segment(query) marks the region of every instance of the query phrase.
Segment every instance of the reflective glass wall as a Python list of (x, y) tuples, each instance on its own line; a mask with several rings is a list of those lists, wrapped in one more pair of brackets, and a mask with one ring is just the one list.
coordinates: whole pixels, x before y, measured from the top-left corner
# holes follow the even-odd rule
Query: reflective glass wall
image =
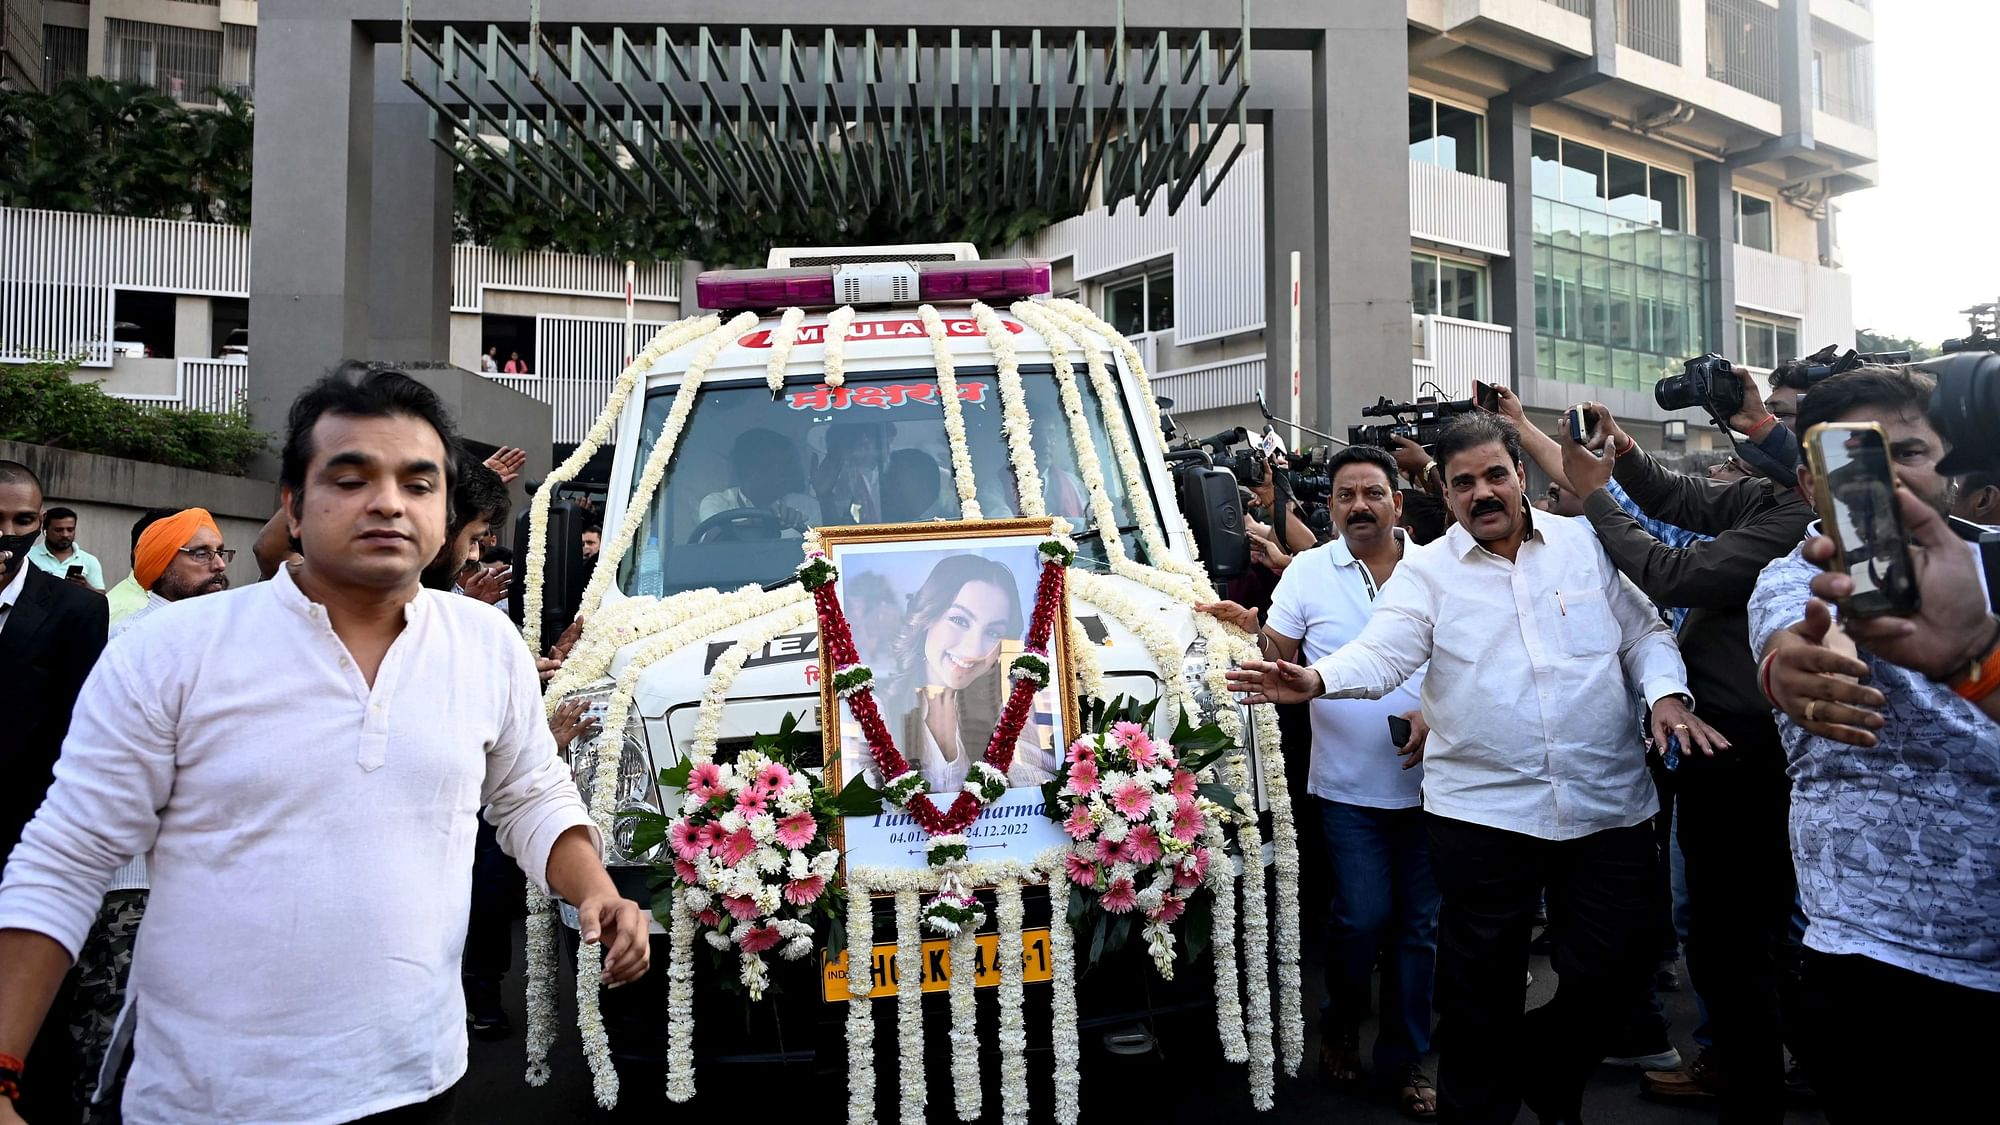
[(1537, 371), (1544, 378), (1637, 390), (1648, 387), (1662, 375), (1679, 370), (1682, 359), (1706, 351), (1702, 337), (1707, 318), (1707, 245), (1701, 238), (1647, 222), (1624, 218), (1601, 209), (1537, 197), (1533, 204)]

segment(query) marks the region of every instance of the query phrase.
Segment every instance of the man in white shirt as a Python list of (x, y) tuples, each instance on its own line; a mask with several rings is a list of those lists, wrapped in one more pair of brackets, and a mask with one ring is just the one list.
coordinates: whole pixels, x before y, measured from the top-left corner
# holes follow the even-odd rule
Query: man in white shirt
[[(1422, 757), (1427, 728), (1419, 711), (1422, 671), (1378, 699), (1316, 699), (1309, 705), (1312, 737), (1308, 788), (1318, 807), (1331, 873), (1327, 1001), (1322, 1011), (1321, 1072), (1330, 1084), (1347, 1087), (1360, 1082), (1360, 1027), (1370, 1008), (1369, 988), (1378, 950), (1387, 950), (1382, 962), (1380, 1031), (1373, 1048), (1375, 1072), (1382, 1084), (1397, 1090), (1401, 1108), (1417, 1118), (1436, 1114), (1436, 1088), (1420, 1063), (1430, 1048), (1439, 897), (1421, 805)], [(1254, 612), (1231, 602), (1204, 608), (1248, 631), (1257, 631), (1267, 658), (1320, 661), (1360, 635), (1410, 543), (1399, 525), (1402, 507), (1394, 458), (1380, 447), (1361, 445), (1342, 450), (1328, 462), (1330, 510), (1342, 537), (1296, 555), (1282, 573), (1261, 631)], [(1392, 723), (1405, 719), (1413, 727), (1400, 749), (1392, 739)]]
[[(1434, 445), (1455, 524), (1444, 538), (1408, 554), (1357, 640), (1310, 666), (1255, 660), (1230, 673), (1231, 686), (1255, 702), (1383, 696), (1429, 662), (1421, 708), (1431, 730), (1425, 748), (1424, 796), (1434, 869), (1443, 895), (1438, 973), (1441, 1121), (1511, 1123), (1524, 1099), (1545, 1123), (1577, 1120), (1584, 1080), (1606, 1052), (1603, 1040), (1646, 987), (1664, 920), (1657, 890), (1657, 847), (1648, 822), (1659, 806), (1628, 704), (1634, 686), (1652, 707), (1651, 736), (1715, 750), (1727, 744), (1691, 714), (1685, 670), (1670, 632), (1637, 588), (1617, 572), (1594, 537), (1567, 519), (1533, 520), (1526, 502), (1520, 439), (1509, 423), (1488, 414), (1452, 421)], [(1544, 888), (1557, 938), (1552, 960), (1563, 982), (1554, 1001), (1523, 1016), (1524, 975), (1531, 922)]]
[[(92, 920), (111, 872), (135, 854), (146, 854), (152, 885), (147, 921), (137, 942), (124, 1021), (137, 1029), (122, 1115), (133, 1125), (198, 1121), (345, 1123), (400, 1109), (397, 1121), (444, 1121), (467, 1059), (458, 974), (478, 808), (530, 879), (577, 905), (583, 941), (605, 945), (605, 980), (615, 987), (648, 967), (647, 926), (637, 905), (619, 897), (600, 860), (600, 840), (550, 738), (532, 661), (504, 616), (469, 599), (420, 589), (419, 573), (443, 545), (453, 467), (451, 427), (435, 395), (399, 371), (349, 364), (308, 389), (292, 407), (280, 478), (289, 524), (304, 557), (267, 582), (179, 605), (120, 637), (86, 683), (51, 791), (8, 862), (0, 893), (0, 1053), (22, 1058)], [(0, 1124), (19, 1120), (0, 1099)]]

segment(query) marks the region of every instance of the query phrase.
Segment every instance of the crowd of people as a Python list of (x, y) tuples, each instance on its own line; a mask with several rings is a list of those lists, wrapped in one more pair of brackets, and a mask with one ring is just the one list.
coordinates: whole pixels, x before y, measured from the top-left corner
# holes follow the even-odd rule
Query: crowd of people
[[(1431, 447), (1346, 448), (1330, 464), (1335, 541), (1278, 550), (1264, 510), (1250, 525), (1277, 577), (1266, 598), (1248, 581), (1207, 611), (1259, 634), (1264, 657), (1229, 673), (1242, 698), (1310, 712), (1309, 797), (1324, 838), (1328, 964), (1319, 1064), (1327, 1082), (1357, 1083), (1372, 966), (1381, 968), (1374, 1073), (1413, 1119), (1512, 1123), (1523, 1104), (1543, 1122), (1579, 1121), (1585, 1078), (1601, 1061), (1649, 1066), (1640, 1088), (1657, 1099), (1713, 1105), (1724, 1122), (1774, 1122), (1803, 1097), (1836, 1122), (1917, 1121), (1978, 1113), (1983, 1097), (1964, 1076), (2000, 1039), (2000, 627), (1976, 552), (1946, 521), (1992, 524), (2000, 480), (1939, 471), (1948, 445), (1926, 418), (1934, 383), (1918, 370), (1869, 366), (1817, 379), (1800, 363), (1784, 366), (1727, 421), (1737, 448), (1672, 469), (1639, 447), (1604, 405), (1585, 402), (1586, 438), (1541, 434), (1504, 387), (1497, 408), (1453, 419)], [(1855, 581), (1835, 567), (1798, 437), (1820, 423), (1875, 423), (1885, 432), (1922, 601), (1915, 617), (1839, 615)], [(1682, 947), (1702, 1017), (1692, 1061), (1671, 1046), (1655, 991), (1680, 985), (1673, 966)], [(1551, 1002), (1523, 1012), (1529, 951), (1546, 947), (1560, 982)], [(1453, 522), (1432, 540), (1414, 530), (1409, 507), (1438, 498)], [(1436, 1032), (1437, 1080), (1420, 1063)], [(1550, 482), (1531, 502), (1529, 465)]]
[[(1268, 477), (1250, 496), (1254, 568), (1206, 611), (1257, 636), (1264, 656), (1228, 673), (1242, 699), (1280, 705), (1309, 829), (1307, 884), (1328, 902), (1319, 1070), (1336, 1087), (1376, 1079), (1409, 1118), (1475, 1123), (1580, 1121), (1585, 1079), (1606, 1060), (1642, 1067), (1647, 1095), (1715, 1106), (1724, 1122), (1773, 1122), (1810, 1094), (1833, 1122), (1925, 1120), (1979, 1112), (1973, 1068), (2000, 1036), (2000, 627), (1974, 551), (1946, 521), (2000, 521), (2000, 478), (1940, 468), (1950, 449), (1925, 417), (1933, 384), (1916, 371), (1868, 366), (1814, 381), (1784, 367), (1728, 421), (1738, 448), (1671, 465), (1641, 449), (1606, 407), (1585, 402), (1589, 438), (1541, 434), (1513, 394), (1450, 423), (1431, 446), (1348, 447), (1328, 465), (1333, 535), (1324, 544)], [(614, 986), (646, 973), (650, 948), (641, 908), (618, 895), (560, 751), (592, 728), (580, 704), (544, 716), (541, 694), (576, 630), (538, 660), (491, 604), (507, 594), (512, 554), (497, 542), (523, 453), (468, 454), (436, 396), (395, 369), (344, 365), (293, 404), (281, 458), (282, 505), (253, 547), (262, 581), (224, 596), (235, 551), (204, 509), (150, 509), (131, 527), (130, 577), (106, 590), (101, 563), (77, 544), (77, 512), (47, 505), (33, 467), (0, 460), (0, 672), (14, 699), (0, 818), (0, 1122), (449, 1121), (470, 1033), (506, 1034), (501, 992), (521, 872), (573, 905)], [(1823, 422), (1876, 423), (1886, 435), (1921, 601), (1912, 616), (1841, 615), (1855, 582), (1835, 566), (1797, 434)], [(797, 501), (882, 518), (899, 499), (892, 478), (831, 468)], [(1010, 636), (1022, 613), (1013, 583), (968, 572), (938, 589), (994, 591), (993, 605), (937, 634)], [(1656, 991), (1678, 987), (1681, 950), (1702, 1017), (1691, 1061), (1673, 1048)], [(1527, 1010), (1530, 950), (1545, 947), (1560, 982), (1551, 1001)], [(907, 710), (942, 749), (968, 737), (913, 700)], [(603, 533), (595, 522), (581, 533), (590, 566)]]

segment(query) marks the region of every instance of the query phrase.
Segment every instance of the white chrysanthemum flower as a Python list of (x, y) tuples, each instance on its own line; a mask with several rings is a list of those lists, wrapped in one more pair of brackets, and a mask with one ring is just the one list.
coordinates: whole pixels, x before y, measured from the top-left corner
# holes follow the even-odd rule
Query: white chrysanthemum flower
[(785, 854), (777, 848), (767, 846), (757, 848), (753, 856), (753, 863), (757, 871), (767, 874), (776, 874), (782, 871), (785, 865)]
[(760, 813), (750, 818), (749, 827), (753, 840), (760, 844), (767, 844), (775, 838), (777, 833), (777, 826), (776, 819), (768, 814)]
[(743, 829), (746, 825), (746, 820), (741, 812), (732, 808), (721, 816), (718, 820), (718, 826), (726, 833), (734, 833)]

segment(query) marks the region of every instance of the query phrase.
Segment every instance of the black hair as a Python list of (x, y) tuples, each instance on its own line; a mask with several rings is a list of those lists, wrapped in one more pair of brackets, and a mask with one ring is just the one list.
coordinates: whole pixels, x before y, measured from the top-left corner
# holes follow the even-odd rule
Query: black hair
[(583, 534), (597, 534), (602, 537), (602, 525), (594, 523), (587, 526), (583, 529)]
[(1512, 463), (1523, 464), (1523, 455), (1519, 434), (1512, 422), (1485, 411), (1458, 415), (1442, 427), (1431, 451), (1442, 472), (1454, 456), (1473, 448), (1488, 444), (1502, 444)]
[(131, 528), (131, 549), (135, 553), (139, 541), (147, 529), (158, 521), (178, 514), (186, 509), (177, 507), (157, 507), (145, 510)]
[(1814, 425), (1833, 421), (1861, 407), (1878, 407), (1895, 416), (1924, 415), (1936, 383), (1930, 376), (1910, 369), (1868, 365), (1820, 380), (1801, 399), (1795, 424), (1797, 433), (1803, 435)]
[(484, 549), (479, 560), (485, 564), (512, 564), (514, 557), (513, 551), (506, 546), (497, 545)]
[(1431, 542), (1445, 534), (1451, 519), (1449, 510), (1443, 500), (1421, 489), (1403, 489), (1404, 502), (1402, 519), (1412, 540), (1420, 546)]
[(43, 514), (44, 525), (51, 521), (62, 519), (76, 520), (78, 517), (76, 511), (67, 507), (58, 506), (47, 509)]
[(280, 484), (293, 490), (295, 498), (303, 494), (307, 466), (313, 456), (312, 433), (318, 421), (327, 414), (361, 417), (409, 416), (425, 421), (437, 432), (444, 449), (445, 490), (448, 501), (457, 483), (459, 471), (455, 430), (451, 417), (436, 393), (397, 367), (348, 360), (303, 390), (290, 406), (281, 457)]
[(1976, 492), (1987, 487), (2000, 487), (2000, 470), (1977, 470), (1963, 475), (1959, 478), (1961, 495)]
[(1368, 464), (1383, 470), (1391, 488), (1395, 488), (1398, 478), (1398, 469), (1393, 456), (1386, 450), (1377, 446), (1365, 444), (1355, 444), (1342, 449), (1331, 457), (1327, 464), (1326, 474), (1329, 480), (1337, 475), (1344, 468), (1353, 464)]
[(40, 477), (26, 465), (16, 461), (0, 459), (0, 485), (15, 484), (26, 484), (32, 486), (38, 494), (44, 491)]
[(1775, 368), (1769, 373), (1767, 380), (1771, 391), (1786, 388), (1801, 390), (1806, 390), (1814, 385), (1809, 372), (1813, 364), (1811, 357), (1800, 357), (1788, 361)]
[(452, 518), (448, 528), (448, 541), (474, 521), (483, 519), (494, 525), (503, 523), (512, 504), (505, 484), (497, 472), (484, 464), (468, 457), (461, 462), (459, 478), (453, 487), (451, 499)]

